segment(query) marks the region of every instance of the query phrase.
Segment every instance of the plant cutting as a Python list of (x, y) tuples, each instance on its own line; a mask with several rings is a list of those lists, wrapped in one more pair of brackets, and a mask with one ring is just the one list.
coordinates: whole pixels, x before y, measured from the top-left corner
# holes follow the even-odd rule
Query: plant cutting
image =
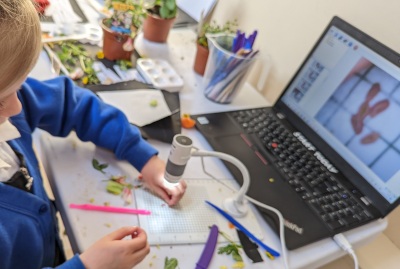
[(143, 26), (143, 30), (144, 38), (152, 42), (165, 43), (168, 37), (169, 32), (175, 20), (177, 13), (178, 8), (175, 0), (155, 0), (154, 4), (149, 8), (147, 10), (147, 15), (144, 21)]
[(120, 60), (122, 59), (129, 60), (134, 49), (134, 40), (138, 32), (141, 28), (143, 21), (146, 16), (146, 11), (143, 6), (141, 1), (129, 0), (105, 0), (105, 7), (112, 10), (112, 15), (102, 21), (101, 25), (104, 33), (103, 44), (104, 57), (110, 60)]
[(205, 70), (207, 62), (209, 51), (208, 46), (208, 42), (206, 34), (229, 33), (234, 33), (237, 29), (238, 24), (236, 20), (232, 21), (228, 21), (221, 25), (217, 24), (215, 20), (210, 23), (205, 23), (199, 27), (198, 35), (196, 41), (196, 52), (194, 64), (194, 71), (200, 75), (204, 75)]
[(93, 67), (94, 58), (90, 54), (84, 46), (77, 41), (72, 40), (68, 41), (63, 41), (51, 43), (48, 43), (44, 45), (45, 50), (49, 53), (50, 58), (55, 62), (57, 58), (60, 62), (59, 67), (61, 72), (65, 75), (76, 81), (81, 79), (81, 83), (85, 85), (88, 84), (100, 84), (100, 82)]

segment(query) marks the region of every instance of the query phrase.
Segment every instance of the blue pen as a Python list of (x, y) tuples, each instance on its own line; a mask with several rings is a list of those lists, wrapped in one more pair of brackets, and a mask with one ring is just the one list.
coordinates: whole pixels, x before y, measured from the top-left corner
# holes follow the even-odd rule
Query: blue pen
[(234, 54), (235, 52), (235, 51), (238, 45), (239, 40), (239, 36), (240, 32), (238, 29), (236, 35), (234, 38), (232, 44), (232, 48), (231, 50)]
[(244, 233), (251, 239), (265, 250), (275, 257), (279, 257), (280, 255), (278, 252), (272, 249), (266, 245), (260, 240), (256, 237), (244, 227), (237, 221), (231, 216), (227, 213), (215, 205), (208, 201), (204, 201), (215, 209), (223, 216), (229, 221), (236, 227)]
[(251, 48), (252, 48), (256, 38), (258, 32), (256, 29), (253, 33), (253, 34), (250, 35), (249, 39), (251, 46), (250, 44)]
[(233, 40), (232, 49), (230, 50), (234, 53), (235, 53), (243, 46), (245, 39), (245, 35), (244, 31), (242, 34), (240, 30), (237, 30), (236, 36)]

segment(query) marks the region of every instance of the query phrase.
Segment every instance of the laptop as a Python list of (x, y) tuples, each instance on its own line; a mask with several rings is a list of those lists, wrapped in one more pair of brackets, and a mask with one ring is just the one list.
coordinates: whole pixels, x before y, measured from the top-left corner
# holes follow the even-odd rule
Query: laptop
[[(338, 17), (334, 17), (283, 92), (274, 106), (219, 113), (195, 115), (196, 127), (203, 135), (214, 150), (233, 155), (243, 162), (250, 172), (251, 182), (247, 195), (259, 201), (276, 208), (283, 214), (287, 249), (292, 250), (352, 229), (388, 215), (399, 203), (400, 191), (400, 125), (398, 119), (400, 112), (400, 55)], [(261, 214), (274, 230), (279, 231), (278, 218), (272, 213), (260, 207)], [(242, 181), (240, 172), (232, 165), (224, 163), (241, 185)]]

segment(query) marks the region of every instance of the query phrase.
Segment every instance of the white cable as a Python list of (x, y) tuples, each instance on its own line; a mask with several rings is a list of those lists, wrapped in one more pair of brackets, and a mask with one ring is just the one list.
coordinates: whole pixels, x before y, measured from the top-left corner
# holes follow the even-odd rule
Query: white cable
[(247, 192), (250, 185), (250, 176), (248, 171), (246, 167), (240, 160), (236, 158), (231, 155), (220, 152), (199, 150), (192, 150), (191, 156), (206, 157), (216, 157), (220, 159), (231, 163), (239, 169), (242, 174), (243, 179), (243, 183), (240, 189), (236, 193), (235, 197), (231, 198), (231, 197), (224, 200), (224, 206), (227, 211), (232, 215), (236, 217), (242, 217), (246, 215), (248, 211), (248, 207), (245, 201), (245, 196)]
[(284, 231), (284, 220), (282, 215), (280, 211), (275, 208), (262, 203), (246, 195), (245, 197), (251, 202), (256, 205), (264, 208), (273, 212), (278, 216), (279, 220), (279, 229), (281, 246), (282, 252), (282, 256), (285, 268), (289, 269), (288, 262), (287, 252), (285, 240)]
[[(256, 205), (264, 208), (273, 212), (278, 216), (279, 220), (279, 230), (282, 253), (282, 256), (284, 264), (285, 269), (289, 269), (287, 252), (284, 233), (284, 220), (282, 215), (280, 211), (275, 208), (272, 207), (264, 204), (246, 195), (245, 194), (245, 198), (249, 201)], [(211, 174), (211, 173), (207, 172), (205, 167), (204, 160), (203, 156), (201, 156), (201, 161), (203, 172), (207, 175), (216, 180), (223, 185), (233, 191), (237, 191), (236, 190), (226, 184)]]
[(245, 165), (239, 160), (231, 155), (220, 152), (210, 151), (197, 150), (193, 151), (191, 155), (193, 156), (206, 157), (216, 157), (225, 161), (227, 161), (231, 163), (237, 167), (240, 171), (242, 173), (243, 179), (243, 183), (239, 191), (238, 191), (236, 199), (235, 199), (238, 203), (243, 204), (244, 198), (247, 191), (250, 185), (250, 176), (248, 171)]
[(345, 251), (353, 258), (355, 266), (354, 268), (357, 269), (359, 268), (358, 263), (357, 255), (356, 254), (352, 247), (352, 246), (345, 236), (341, 233), (333, 236), (334, 241)]

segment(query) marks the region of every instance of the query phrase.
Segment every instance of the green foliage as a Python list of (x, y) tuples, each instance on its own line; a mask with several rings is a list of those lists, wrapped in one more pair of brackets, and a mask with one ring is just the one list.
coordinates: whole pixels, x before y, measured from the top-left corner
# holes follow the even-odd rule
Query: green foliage
[(230, 243), (230, 244), (218, 248), (218, 254), (223, 254), (225, 253), (227, 255), (232, 255), (232, 258), (236, 261), (243, 261), (243, 260), (239, 252), (239, 248), (241, 248), (241, 246), (237, 245), (234, 243)]
[(126, 176), (113, 176), (107, 181), (107, 185), (106, 188), (107, 192), (117, 195), (119, 195), (123, 193), (126, 189), (129, 189), (129, 192), (132, 192), (130, 191), (133, 187), (133, 185), (126, 182)]
[(229, 244), (226, 245), (218, 248), (218, 254), (222, 254), (231, 255), (234, 260), (238, 262), (242, 262), (243, 260), (240, 254), (240, 250), (242, 247), (243, 246), (239, 245), (232, 241), (227, 234), (221, 231), (219, 231), (219, 234), (229, 241)]
[(207, 39), (206, 34), (229, 33), (235, 33), (238, 25), (237, 20), (233, 20), (235, 21), (228, 21), (224, 23), (226, 24), (221, 25), (217, 24), (215, 20), (210, 23), (206, 23), (202, 25), (200, 33), (197, 40), (197, 43), (202, 46), (207, 48), (208, 47), (208, 43)]
[(112, 180), (110, 180), (107, 182), (106, 191), (116, 195), (120, 195), (125, 187), (124, 185)]
[(104, 174), (105, 173), (104, 169), (108, 167), (108, 164), (104, 163), (105, 164), (100, 164), (98, 160), (94, 158), (92, 160), (92, 164), (93, 168), (99, 171)]
[(88, 57), (80, 56), (79, 59), (80, 59), (80, 63), (85, 74), (88, 80), (87, 80), (86, 84), (99, 84), (100, 82), (93, 67), (94, 60), (92, 58)]
[(73, 72), (76, 68), (80, 66), (84, 73), (87, 80), (87, 84), (99, 84), (100, 82), (97, 76), (95, 71), (92, 66), (94, 61), (90, 56), (87, 51), (82, 44), (76, 41), (63, 41), (56, 43), (50, 43), (49, 45), (54, 49), (55, 46), (57, 46), (56, 54), (62, 63), (66, 68), (69, 72)]
[(126, 71), (127, 70), (133, 67), (132, 62), (129, 60), (117, 60), (117, 64), (121, 69), (122, 70)]
[(151, 14), (159, 16), (160, 18), (167, 19), (175, 18), (177, 13), (177, 7), (176, 0), (156, 0), (153, 7), (149, 8), (148, 10)]
[(164, 269), (176, 269), (178, 265), (178, 260), (175, 258), (170, 258), (169, 260), (167, 256), (165, 259)]

